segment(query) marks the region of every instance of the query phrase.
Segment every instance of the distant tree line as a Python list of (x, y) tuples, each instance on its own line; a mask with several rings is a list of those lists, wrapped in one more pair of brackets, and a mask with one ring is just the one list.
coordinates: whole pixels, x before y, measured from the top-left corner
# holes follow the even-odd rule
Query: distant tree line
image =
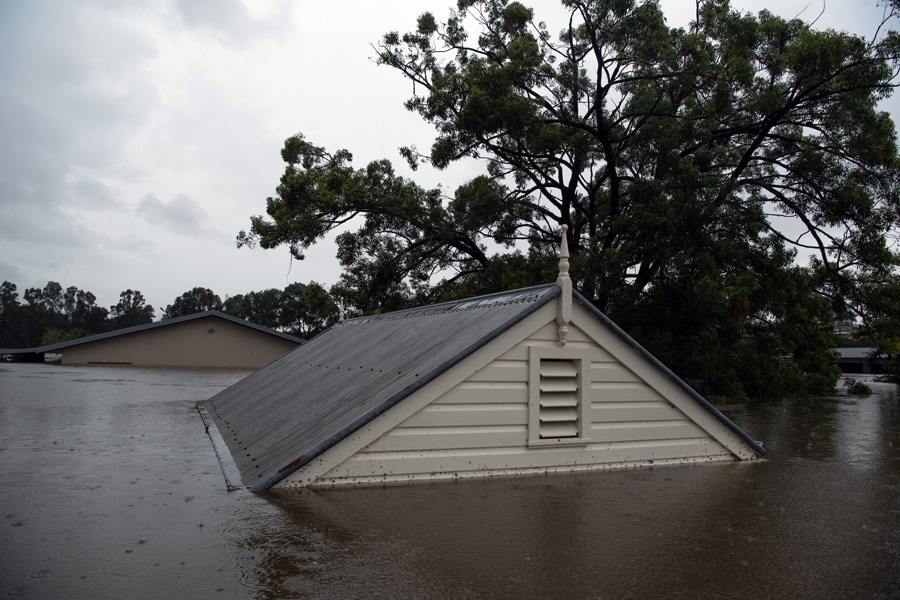
[[(20, 298), (16, 283), (5, 281), (0, 286), (0, 348), (28, 348), (51, 344), (152, 322), (157, 314), (155, 308), (148, 304), (141, 291), (129, 289), (122, 291), (116, 304), (108, 308), (98, 305), (94, 293), (72, 286), (65, 288), (58, 282), (50, 281), (42, 288), (27, 288)], [(182, 294), (162, 311), (162, 320), (212, 310), (218, 310), (257, 324), (304, 338), (312, 337), (337, 320), (338, 308), (326, 290), (315, 282), (290, 284), (283, 290), (271, 289), (228, 297), (224, 301), (210, 289), (197, 287)]]

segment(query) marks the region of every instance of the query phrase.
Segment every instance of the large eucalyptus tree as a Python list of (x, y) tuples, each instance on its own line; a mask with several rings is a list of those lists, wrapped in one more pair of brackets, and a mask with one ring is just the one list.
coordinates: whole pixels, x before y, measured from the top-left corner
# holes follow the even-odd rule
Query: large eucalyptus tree
[(435, 127), (437, 136), (429, 151), (406, 147), (401, 152), (414, 168), (424, 161), (440, 169), (465, 158), (485, 161), (485, 174), (459, 187), (451, 199), (396, 176), (387, 160), (354, 170), (348, 151), (329, 152), (298, 135), (287, 140), (282, 155), (287, 165), (276, 195), (238, 242), (272, 247), (287, 243), (296, 257), (331, 230), (361, 218), (360, 228), (340, 235), (338, 255), (345, 269), (342, 289), (364, 310), (390, 308), (420, 299), (545, 281), (562, 224), (567, 224), (573, 276), (578, 289), (704, 392), (725, 395), (763, 395), (779, 390), (817, 391), (832, 386), (836, 376), (828, 354), (832, 310), (861, 309), (873, 284), (896, 277), (897, 255), (888, 242), (900, 223), (900, 166), (894, 122), (877, 106), (896, 87), (900, 37), (888, 28), (897, 13), (888, 5), (883, 26), (868, 39), (834, 31), (822, 31), (799, 19), (785, 20), (766, 11), (753, 15), (734, 10), (727, 0), (698, 0), (696, 19), (687, 29), (670, 29), (657, 3), (650, 0), (562, 0), (562, 32), (552, 32), (523, 3), (500, 0), (460, 0), (445, 22), (426, 12), (409, 34), (387, 33), (378, 47), (378, 60), (414, 83), (407, 107)]

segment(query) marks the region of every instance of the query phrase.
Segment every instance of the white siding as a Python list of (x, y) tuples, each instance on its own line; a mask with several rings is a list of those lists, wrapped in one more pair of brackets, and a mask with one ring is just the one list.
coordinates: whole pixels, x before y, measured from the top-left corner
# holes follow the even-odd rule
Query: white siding
[[(584, 390), (584, 401), (590, 402), (590, 441), (582, 446), (528, 448), (528, 390), (529, 346), (558, 346), (556, 322), (550, 322), (520, 343), (317, 479), (316, 486), (560, 471), (727, 459), (734, 455), (580, 328), (571, 325), (567, 347), (585, 351), (590, 361), (589, 388)], [(607, 330), (599, 328), (591, 333), (597, 338)]]

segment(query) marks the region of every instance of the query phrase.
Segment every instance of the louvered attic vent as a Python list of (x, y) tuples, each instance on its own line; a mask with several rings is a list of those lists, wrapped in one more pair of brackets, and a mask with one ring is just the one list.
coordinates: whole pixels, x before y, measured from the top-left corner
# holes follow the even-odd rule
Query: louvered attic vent
[(529, 353), (529, 390), (528, 447), (567, 446), (584, 445), (590, 443), (591, 423), (589, 381), (590, 358), (584, 351), (574, 348), (560, 348), (541, 346), (531, 346)]
[(575, 438), (579, 437), (579, 385), (578, 368), (573, 360), (541, 359), (540, 364), (538, 431), (540, 439), (552, 439)]

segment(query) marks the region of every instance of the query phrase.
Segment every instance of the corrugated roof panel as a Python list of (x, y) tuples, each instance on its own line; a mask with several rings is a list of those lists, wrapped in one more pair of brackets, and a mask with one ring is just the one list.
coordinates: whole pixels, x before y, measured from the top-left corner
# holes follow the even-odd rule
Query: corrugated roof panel
[(242, 475), (243, 483), (256, 490), (268, 488), (368, 422), (559, 294), (559, 287), (553, 284), (386, 314), (354, 319), (337, 325), (203, 403), (216, 425)]

